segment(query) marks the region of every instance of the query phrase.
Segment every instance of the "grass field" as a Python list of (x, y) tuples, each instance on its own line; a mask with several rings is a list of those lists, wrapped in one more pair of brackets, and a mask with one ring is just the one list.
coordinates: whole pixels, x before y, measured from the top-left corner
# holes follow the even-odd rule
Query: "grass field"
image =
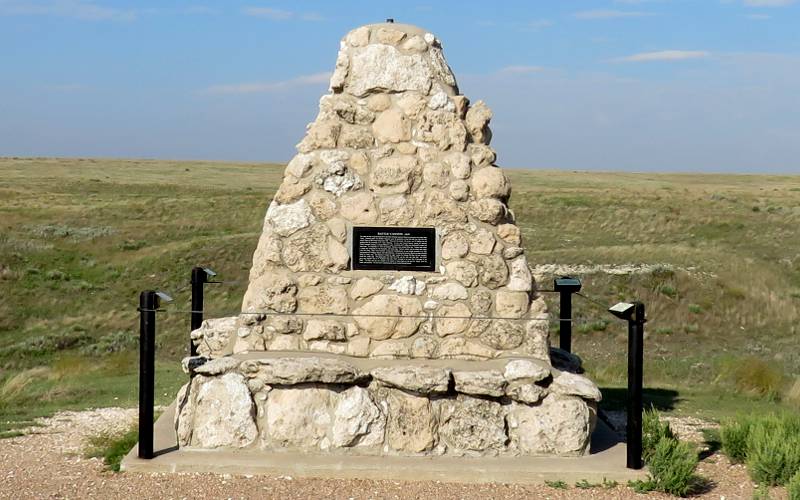
[[(265, 210), (282, 176), (281, 165), (198, 162), (0, 158), (0, 437), (34, 417), (64, 408), (134, 404), (137, 396), (137, 292), (153, 287), (175, 295), (177, 309), (188, 309), (189, 290), (184, 288), (193, 265), (209, 265), (231, 284), (207, 288), (207, 317), (230, 315), (238, 310)], [(800, 176), (657, 174), (622, 174), (518, 170), (509, 172), (514, 188), (511, 205), (523, 230), (526, 251), (532, 264), (584, 265), (584, 293), (605, 304), (638, 298), (648, 306), (645, 380), (648, 400), (668, 412), (697, 413), (714, 419), (740, 411), (800, 406)], [(606, 314), (599, 305), (577, 298), (574, 309), (580, 320), (573, 339), (574, 351), (583, 356), (590, 375), (605, 387), (607, 405), (616, 405), (624, 398), (626, 327)], [(168, 403), (184, 379), (177, 363), (187, 349), (188, 319), (186, 314), (159, 314), (158, 403)], [(626, 264), (646, 264), (629, 273), (604, 272)]]

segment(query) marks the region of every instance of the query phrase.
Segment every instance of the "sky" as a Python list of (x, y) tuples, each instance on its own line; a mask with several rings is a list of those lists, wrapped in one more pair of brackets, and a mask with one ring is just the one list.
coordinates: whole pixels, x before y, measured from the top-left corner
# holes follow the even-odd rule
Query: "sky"
[(425, 28), (440, 37), (462, 93), (472, 101), (483, 100), (494, 110), (492, 143), (502, 167), (586, 170), (781, 173), (800, 173), (800, 0), (704, 0), (354, 1), (212, 1), (0, 0), (0, 156), (110, 157), (284, 162), (291, 158), (327, 87), (341, 38), (352, 28), (390, 18)]

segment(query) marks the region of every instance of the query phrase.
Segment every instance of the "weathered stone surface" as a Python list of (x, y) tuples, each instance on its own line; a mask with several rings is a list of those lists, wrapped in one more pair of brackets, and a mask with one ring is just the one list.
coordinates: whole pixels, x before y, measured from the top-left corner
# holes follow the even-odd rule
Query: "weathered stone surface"
[(423, 320), (420, 316), (424, 313), (419, 300), (413, 297), (409, 297), (390, 295), (376, 295), (359, 308), (353, 311), (356, 322), (364, 334), (376, 340), (382, 340), (390, 338), (404, 338), (412, 335), (416, 332)]
[(260, 365), (259, 376), (269, 385), (293, 385), (312, 382), (331, 383), (357, 383), (368, 376), (351, 365), (339, 359), (308, 356), (310, 357), (301, 357), (262, 358), (258, 360)]
[(267, 210), (266, 219), (272, 226), (275, 232), (281, 236), (288, 236), (301, 229), (307, 227), (314, 221), (314, 217), (308, 204), (302, 199), (294, 203), (286, 205), (280, 205), (276, 203), (272, 203)]
[(474, 264), (467, 261), (456, 261), (446, 264), (446, 275), (456, 280), (467, 287), (471, 287), (477, 284), (478, 271)]
[(227, 373), (220, 376), (207, 378), (198, 384), (193, 422), (192, 445), (204, 448), (230, 447), (239, 448), (247, 446), (256, 439), (258, 432), (253, 416), (253, 402), (243, 376), (236, 373)]
[(327, 220), (337, 215), (338, 206), (329, 193), (318, 190), (313, 190), (303, 199), (306, 199), (315, 217), (320, 220)]
[(223, 357), (221, 358), (212, 359), (194, 369), (194, 373), (198, 374), (211, 376), (214, 375), (218, 375), (234, 371), (240, 366), (240, 360), (230, 357)]
[(448, 235), (444, 240), (441, 252), (442, 258), (446, 260), (458, 259), (466, 256), (469, 251), (469, 243), (463, 233), (459, 232), (455, 232)]
[(467, 305), (461, 302), (451, 305), (445, 305), (439, 308), (436, 314), (437, 318), (434, 322), (436, 333), (442, 337), (462, 332), (466, 329), (470, 322), (471, 312)]
[(502, 396), (505, 392), (506, 382), (502, 372), (495, 370), (467, 371), (456, 370), (452, 372), (456, 391), (461, 393), (477, 395), (484, 395), (498, 397)]
[(495, 162), (496, 155), (493, 149), (488, 146), (480, 144), (470, 144), (468, 150), (473, 165), (477, 167), (484, 167), (489, 166)]
[(294, 202), (311, 189), (311, 183), (307, 180), (300, 180), (292, 176), (287, 175), (283, 181), (275, 196), (274, 201), (282, 205)]
[(506, 395), (513, 400), (516, 401), (527, 404), (536, 404), (548, 393), (547, 389), (532, 382), (511, 382), (506, 389)]
[(330, 408), (333, 397), (333, 392), (321, 386), (300, 386), (287, 388), (276, 388), (271, 391), (266, 402), (265, 421), (266, 419), (268, 442), (261, 444), (269, 448), (327, 448), (329, 444), (326, 437), (327, 431), (331, 424)]
[(497, 226), (497, 234), (502, 240), (508, 244), (515, 246), (521, 246), (521, 233), (519, 227), (513, 224), (501, 224)]
[(432, 162), (425, 165), (423, 169), (423, 179), (426, 186), (438, 188), (442, 188), (447, 186), (449, 181), (448, 173), (442, 163), (436, 162)]
[(523, 291), (527, 292), (532, 290), (533, 279), (530, 271), (526, 257), (522, 255), (510, 262), (510, 273), (508, 285), (508, 290), (519, 291)]
[(480, 260), (480, 284), (491, 289), (495, 289), (506, 284), (508, 277), (508, 267), (502, 257), (495, 255), (490, 255)]
[(327, 247), (324, 243), (328, 235), (327, 225), (317, 224), (293, 235), (283, 240), (282, 259), (285, 264), (291, 271), (300, 272), (318, 271), (334, 264), (329, 255)]
[(307, 323), (303, 336), (304, 340), (322, 340), (343, 341), (346, 339), (345, 330), (345, 326), (340, 322), (332, 320), (326, 320), (310, 319)]
[(492, 232), (486, 229), (478, 229), (469, 237), (470, 247), (470, 251), (479, 255), (487, 255), (491, 254), (495, 247), (496, 241)]
[(506, 364), (504, 372), (504, 378), (509, 382), (514, 382), (522, 380), (536, 382), (543, 380), (550, 375), (550, 370), (543, 363), (531, 360), (523, 359), (517, 359), (511, 361)]
[(465, 181), (459, 180), (455, 180), (450, 184), (449, 191), (450, 197), (455, 200), (460, 201), (466, 201), (469, 196), (469, 185)]
[(244, 298), (243, 310), (246, 312), (261, 311), (267, 310), (282, 313), (294, 312), (297, 307), (297, 285), (294, 279), (287, 273), (272, 273), (266, 274), (252, 282)]
[(384, 441), (385, 425), (385, 416), (373, 399), (368, 390), (358, 386), (354, 386), (346, 390), (339, 395), (334, 411), (334, 417), (331, 432), (332, 445), (336, 447), (369, 446), (380, 444)]
[(398, 195), (396, 196), (391, 196), (381, 199), (379, 206), (382, 222), (388, 225), (406, 225), (411, 223), (416, 214), (414, 201), (406, 196)]
[(410, 352), (411, 357), (416, 358), (424, 358), (428, 359), (433, 358), (436, 356), (438, 348), (438, 344), (437, 340), (429, 336), (422, 336), (415, 338), (411, 345)]
[(331, 237), (327, 238), (328, 267), (331, 271), (336, 272), (347, 269), (349, 268), (350, 258), (348, 250), (342, 243)]
[(372, 341), (372, 349), (370, 353), (370, 357), (374, 358), (389, 359), (404, 358), (409, 356), (409, 344), (404, 340), (383, 340), (381, 341)]
[(372, 130), (376, 139), (385, 143), (396, 143), (410, 140), (411, 136), (411, 123), (399, 109), (391, 108), (379, 114), (372, 126)]
[(389, 108), (392, 104), (391, 97), (386, 94), (375, 94), (367, 98), (367, 107), (372, 111), (376, 112), (380, 112), (385, 110)]
[(459, 152), (455, 152), (447, 155), (444, 160), (446, 164), (450, 167), (451, 175), (456, 179), (469, 179), (471, 172), (470, 157), (465, 153)]
[(406, 295), (422, 295), (426, 288), (425, 282), (421, 280), (418, 280), (412, 276), (403, 276), (393, 281), (394, 282), (387, 288), (401, 294)]
[(552, 454), (573, 456), (582, 454), (588, 449), (589, 439), (593, 425), (593, 412), (585, 402), (579, 398), (554, 395), (547, 395), (540, 404), (532, 406), (514, 403), (507, 417), (511, 446), (525, 454), (540, 455)]
[(526, 314), (528, 310), (529, 297), (527, 292), (521, 292), (503, 291), (501, 290), (496, 292), (495, 299), (495, 312), (499, 317), (510, 318), (520, 318)]
[(210, 319), (203, 321), (200, 328), (192, 331), (190, 335), (192, 340), (197, 347), (199, 354), (208, 357), (214, 355), (220, 355), (227, 354), (227, 350), (232, 336), (236, 328), (237, 317), (223, 317), (225, 318)]
[(430, 400), (426, 397), (413, 395), (397, 390), (388, 390), (386, 400), (388, 404), (387, 441), (390, 448), (398, 451), (418, 453), (432, 449), (437, 444), (437, 436), (438, 422), (432, 409)]
[(479, 290), (475, 290), (470, 297), (470, 305), (475, 314), (486, 315), (490, 313), (493, 301), (491, 293), (488, 290), (483, 289)]
[(422, 207), (422, 221), (427, 224), (437, 226), (444, 225), (448, 223), (461, 223), (466, 222), (467, 216), (462, 207), (443, 191), (435, 190), (430, 190), (426, 200)]
[(470, 203), (470, 214), (477, 218), (478, 220), (492, 224), (497, 224), (503, 220), (506, 217), (507, 209), (505, 205), (502, 201), (492, 198), (483, 198)]
[(350, 289), (350, 295), (353, 300), (360, 300), (371, 296), (379, 292), (383, 289), (383, 283), (377, 280), (365, 277), (364, 277), (357, 280)]
[(363, 126), (349, 125), (345, 125), (342, 129), (338, 138), (338, 143), (339, 147), (350, 148), (366, 148), (371, 147), (374, 143), (374, 138), (369, 129)]
[(299, 153), (308, 153), (317, 149), (332, 149), (336, 147), (336, 143), (338, 138), (341, 126), (338, 122), (326, 120), (314, 122), (309, 129), (305, 137), (297, 146)]
[(410, 391), (426, 394), (437, 392), (447, 392), (450, 379), (451, 370), (444, 368), (432, 367), (413, 365), (403, 366), (384, 367), (373, 369), (370, 373), (373, 378), (389, 386)]
[(348, 303), (346, 291), (342, 286), (321, 286), (303, 288), (298, 294), (298, 301), (301, 312), (316, 314), (345, 314), (348, 310)]
[(423, 52), (428, 49), (428, 45), (424, 38), (418, 35), (411, 36), (401, 44), (401, 49), (408, 51), (419, 52)]
[(413, 54), (405, 55), (399, 52), (395, 47), (388, 45), (369, 45), (363, 48), (357, 48), (351, 57), (348, 76), (344, 87), (345, 91), (355, 96), (365, 96), (371, 92), (388, 90), (397, 91), (416, 91), (427, 94), (431, 86), (432, 69), (423, 54)]
[(490, 347), (501, 350), (514, 349), (522, 344), (525, 330), (519, 321), (499, 320), (494, 320), (493, 325), (481, 334), (480, 340)]
[(509, 197), (511, 190), (510, 182), (500, 168), (491, 167), (485, 167), (472, 174), (471, 191), (477, 198), (491, 198), (506, 199)]
[(378, 160), (377, 164), (374, 168), (371, 175), (371, 188), (378, 193), (388, 194), (409, 193), (415, 186), (417, 181), (419, 166), (415, 157), (408, 155), (397, 155)]
[(503, 258), (507, 260), (511, 260), (523, 254), (524, 250), (520, 247), (505, 247), (502, 252)]
[(285, 172), (285, 174), (293, 176), (298, 179), (304, 177), (313, 167), (315, 156), (312, 154), (298, 154), (288, 163)]
[(373, 223), (377, 220), (378, 214), (374, 204), (374, 196), (370, 193), (362, 192), (342, 197), (340, 215), (354, 224), (361, 225)]
[(466, 300), (468, 297), (468, 293), (465, 287), (458, 283), (449, 282), (435, 287), (432, 292), (432, 298), (439, 300), (446, 300), (453, 301)]
[(442, 339), (439, 345), (438, 350), (439, 357), (444, 358), (475, 360), (494, 358), (498, 352), (491, 348), (463, 337), (454, 336)]
[(198, 385), (203, 377), (194, 377), (190, 382), (183, 385), (179, 390), (176, 400), (176, 408), (174, 418), (174, 426), (176, 430), (177, 441), (179, 446), (190, 446), (194, 423), (195, 399), (195, 394)]
[(549, 387), (550, 393), (572, 396), (578, 396), (587, 399), (599, 402), (602, 398), (602, 394), (597, 386), (587, 378), (580, 375), (568, 372), (561, 372), (553, 381)]
[(353, 30), (346, 36), (346, 40), (348, 44), (354, 47), (361, 47), (365, 46), (369, 43), (370, 33), (370, 28), (366, 26), (363, 26), (354, 30)]
[(486, 127), (491, 119), (492, 117), (492, 113), (488, 106), (482, 101), (479, 100), (468, 109), (465, 121), (468, 129), (474, 141), (483, 143), (486, 138)]
[(418, 93), (414, 92), (407, 92), (398, 96), (396, 103), (406, 116), (413, 119), (417, 118), (421, 110), (425, 109), (426, 101), (424, 97)]
[(442, 402), (440, 412), (439, 434), (449, 449), (461, 452), (483, 452), (490, 451), (497, 452), (503, 450), (508, 439), (505, 432), (505, 421), (503, 407), (497, 402), (484, 399), (471, 397), (460, 394), (456, 399), (449, 399)]
[(549, 360), (549, 334), (548, 319), (532, 319), (525, 324), (525, 338), (524, 353), (538, 359)]

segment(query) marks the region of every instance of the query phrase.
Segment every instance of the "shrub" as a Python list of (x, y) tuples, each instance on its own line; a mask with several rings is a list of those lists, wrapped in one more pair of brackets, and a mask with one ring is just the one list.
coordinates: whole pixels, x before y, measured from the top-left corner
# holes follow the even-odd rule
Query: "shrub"
[(787, 484), (787, 491), (789, 500), (800, 500), (800, 470), (798, 470), (791, 478)]
[(755, 357), (748, 357), (737, 361), (732, 373), (734, 383), (740, 392), (761, 396), (773, 398), (777, 398), (780, 393), (781, 387), (783, 383), (783, 373), (777, 368), (765, 361)]
[(648, 463), (655, 489), (677, 496), (685, 496), (694, 491), (700, 479), (694, 474), (698, 461), (698, 456), (695, 449), (689, 443), (681, 442), (673, 437), (662, 437), (657, 443)]
[(747, 439), (746, 463), (751, 477), (756, 482), (769, 485), (785, 485), (800, 469), (800, 418), (796, 415), (783, 414), (764, 417), (752, 423)]
[(670, 428), (668, 423), (660, 421), (660, 416), (658, 410), (652, 409), (646, 410), (643, 415), (642, 430), (642, 452), (643, 458), (647, 463), (655, 451), (656, 446), (659, 441), (664, 438), (670, 438), (674, 439), (675, 437)]
[(722, 444), (722, 449), (732, 462), (737, 463), (744, 463), (747, 457), (747, 441), (750, 429), (753, 419), (749, 417), (741, 416), (735, 419), (730, 419), (723, 423), (720, 429), (720, 436)]
[(138, 344), (138, 338), (132, 333), (125, 331), (116, 331), (101, 337), (93, 344), (86, 345), (80, 348), (79, 353), (91, 356), (99, 356), (118, 352), (135, 348)]

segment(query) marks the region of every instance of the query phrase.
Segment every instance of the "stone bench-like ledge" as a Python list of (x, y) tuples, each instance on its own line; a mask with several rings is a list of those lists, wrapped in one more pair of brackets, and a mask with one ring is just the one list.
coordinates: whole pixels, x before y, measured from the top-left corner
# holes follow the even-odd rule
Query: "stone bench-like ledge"
[(597, 387), (584, 376), (558, 370), (535, 358), (511, 357), (480, 361), (428, 359), (377, 359), (294, 351), (245, 353), (208, 360), (185, 358), (185, 370), (191, 365), (194, 378), (179, 392), (176, 423), (179, 445), (200, 448), (256, 448), (273, 451), (301, 450), (374, 455), (579, 455), (586, 452), (595, 417), (596, 402), (602, 397)]

